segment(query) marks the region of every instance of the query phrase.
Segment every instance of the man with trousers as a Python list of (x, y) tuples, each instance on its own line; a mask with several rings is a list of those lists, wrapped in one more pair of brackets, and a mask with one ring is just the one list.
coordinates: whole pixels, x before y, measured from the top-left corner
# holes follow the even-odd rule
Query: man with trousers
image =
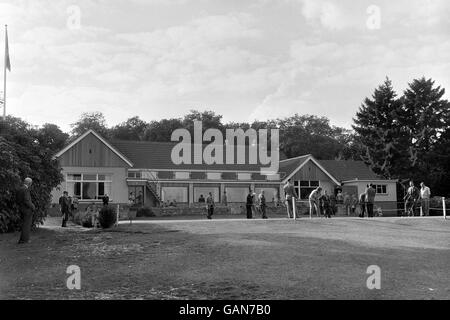
[(288, 216), (289, 218), (293, 218), (293, 202), (295, 202), (295, 199), (298, 199), (298, 196), (293, 185), (292, 184), (291, 180), (289, 179), (287, 183), (284, 187), (284, 191), (286, 200), (286, 205)]
[(424, 216), (429, 216), (430, 200), (430, 194), (431, 196), (430, 188), (425, 185), (424, 182), (421, 182), (420, 196), (421, 200), (422, 214)]
[(364, 217), (366, 210), (365, 197), (365, 193), (361, 193), (359, 197), (360, 211), (361, 211), (359, 216), (360, 218), (364, 218)]
[(262, 219), (267, 219), (266, 210), (266, 200), (264, 192), (264, 190), (262, 190), (259, 196), (259, 202), (260, 210), (262, 215)]
[(320, 212), (320, 200), (322, 188), (321, 187), (317, 187), (319, 188), (314, 189), (309, 196), (310, 213), (310, 217), (312, 217), (314, 211), (316, 211), (317, 218), (319, 216)]
[(253, 193), (250, 189), (248, 196), (247, 194), (246, 203), (246, 209), (247, 219), (252, 219), (252, 215), (253, 199)]
[(70, 200), (68, 196), (68, 192), (66, 191), (64, 191), (62, 196), (59, 199), (60, 210), (62, 215), (62, 227), (64, 228), (68, 226), (66, 225), (69, 218), (70, 211), (70, 207), (71, 205)]
[(410, 181), (410, 186), (407, 191), (407, 193), (404, 199), (405, 201), (405, 214), (408, 216), (414, 216), (415, 214), (415, 206), (420, 197), (420, 193), (418, 189), (415, 186), (413, 181)]
[(331, 218), (331, 215), (330, 210), (331, 212), (330, 203), (330, 199), (327, 193), (327, 191), (325, 191), (319, 198), (320, 207), (322, 208), (322, 212), (325, 218)]
[(19, 209), (20, 214), (22, 219), (22, 229), (20, 238), (18, 243), (21, 244), (30, 243), (30, 234), (32, 225), (33, 217), (33, 211), (36, 209), (31, 199), (30, 188), (32, 184), (32, 179), (27, 177), (24, 181), (24, 185), (19, 189), (16, 195), (16, 199)]
[(207, 205), (208, 214), (207, 217), (208, 219), (212, 219), (212, 215), (214, 214), (214, 200), (211, 192), (210, 192), (206, 201)]
[(374, 203), (376, 192), (372, 184), (369, 184), (365, 191), (365, 201), (368, 214), (369, 219), (374, 217), (374, 210), (373, 212), (374, 207)]
[(110, 200), (108, 195), (106, 194), (102, 197), (102, 201), (104, 206), (108, 206), (109, 204), (109, 200)]

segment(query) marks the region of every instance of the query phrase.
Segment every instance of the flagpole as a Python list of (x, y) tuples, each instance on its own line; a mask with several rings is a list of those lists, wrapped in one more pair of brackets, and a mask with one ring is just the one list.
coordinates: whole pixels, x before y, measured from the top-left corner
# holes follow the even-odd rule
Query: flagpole
[(4, 87), (3, 94), (4, 92), (3, 101), (3, 121), (7, 120), (6, 119), (6, 66), (7, 60), (6, 62), (8, 52), (7, 51), (7, 42), (6, 44), (7, 38), (7, 25), (5, 25), (5, 48), (4, 67)]

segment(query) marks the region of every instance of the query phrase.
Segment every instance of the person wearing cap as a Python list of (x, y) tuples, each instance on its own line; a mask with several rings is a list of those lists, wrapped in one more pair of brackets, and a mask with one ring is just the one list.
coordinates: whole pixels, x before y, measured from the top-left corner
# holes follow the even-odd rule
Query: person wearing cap
[(32, 225), (33, 217), (33, 211), (36, 209), (31, 199), (30, 188), (32, 184), (32, 179), (27, 177), (24, 181), (23, 185), (17, 192), (16, 197), (16, 201), (18, 205), (20, 214), (22, 219), (22, 226), (21, 235), (18, 243), (21, 244), (30, 243), (30, 234)]

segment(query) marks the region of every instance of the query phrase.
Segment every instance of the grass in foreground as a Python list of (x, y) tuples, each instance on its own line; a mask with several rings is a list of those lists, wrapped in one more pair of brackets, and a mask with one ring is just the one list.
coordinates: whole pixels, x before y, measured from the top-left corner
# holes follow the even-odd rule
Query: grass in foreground
[[(204, 221), (156, 223), (135, 223), (131, 226), (126, 224), (108, 231), (74, 228), (62, 229), (49, 224), (33, 233), (31, 245), (21, 246), (16, 245), (17, 234), (0, 235), (0, 298), (5, 299), (446, 299), (450, 298), (450, 279), (448, 275), (450, 256), (450, 223), (441, 219), (384, 218), (371, 220), (351, 219), (302, 219), (298, 221)], [(68, 290), (66, 286), (66, 267), (77, 264), (81, 269), (81, 290)], [(381, 267), (381, 290), (370, 290), (366, 288), (367, 268), (370, 264)]]

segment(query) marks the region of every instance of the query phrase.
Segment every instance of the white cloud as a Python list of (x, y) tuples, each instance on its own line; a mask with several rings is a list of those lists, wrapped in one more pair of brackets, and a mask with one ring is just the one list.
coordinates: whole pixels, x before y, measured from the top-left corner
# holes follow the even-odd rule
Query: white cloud
[(34, 123), (55, 122), (66, 129), (84, 111), (102, 110), (112, 125), (137, 114), (147, 120), (181, 115), (192, 108), (208, 108), (223, 114), (226, 120), (240, 121), (287, 116), (296, 112), (328, 115), (336, 124), (349, 126), (351, 119), (363, 98), (371, 94), (374, 88), (389, 75), (400, 92), (413, 78), (425, 75), (450, 90), (448, 54), (450, 50), (448, 13), (450, 2), (444, 0), (422, 1), (376, 1), (381, 11), (381, 29), (373, 31), (366, 27), (367, 7), (373, 3), (369, 0), (299, 0), (243, 2), (173, 0), (128, 1), (84, 0), (76, 1), (82, 12), (81, 30), (67, 29), (67, 7), (74, 2), (67, 0), (6, 0), (0, 4), (0, 25), (6, 20), (10, 25), (10, 46), (13, 70), (9, 75), (9, 111)]

